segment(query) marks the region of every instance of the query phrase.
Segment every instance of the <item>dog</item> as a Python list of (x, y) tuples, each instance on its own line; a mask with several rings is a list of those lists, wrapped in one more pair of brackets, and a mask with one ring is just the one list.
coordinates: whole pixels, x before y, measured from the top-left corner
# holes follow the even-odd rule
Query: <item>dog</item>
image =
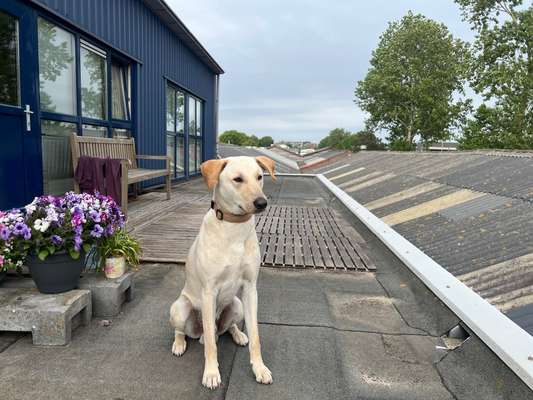
[[(256, 285), (260, 266), (260, 251), (255, 226), (254, 214), (264, 211), (267, 206), (267, 200), (263, 192), (263, 169), (275, 180), (275, 162), (264, 155), (254, 158), (241, 156), (210, 160), (201, 164), (201, 172), (209, 190), (213, 190), (211, 208), (204, 217), (198, 235), (189, 251), (185, 266), (186, 276), (184, 287), (179, 297), (170, 307), (170, 322), (176, 331), (172, 351), (174, 355), (181, 356), (186, 350), (186, 336), (203, 341), (205, 361), (202, 384), (211, 390), (220, 386), (221, 380), (217, 358), (217, 337), (228, 331), (236, 345), (244, 346), (249, 343), (250, 360), (256, 381), (263, 384), (272, 384), (272, 374), (263, 362), (258, 329), (257, 310), (258, 305)], [(239, 329), (243, 316), (248, 336)], [(237, 295), (242, 289), (242, 303)]]

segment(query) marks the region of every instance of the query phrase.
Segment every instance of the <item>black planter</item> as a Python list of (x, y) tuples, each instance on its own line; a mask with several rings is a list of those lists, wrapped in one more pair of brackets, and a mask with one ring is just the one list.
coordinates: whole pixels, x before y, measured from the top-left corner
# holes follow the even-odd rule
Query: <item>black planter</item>
[(28, 257), (27, 262), (31, 275), (37, 287), (40, 292), (49, 294), (54, 293), (62, 293), (73, 289), (77, 287), (83, 267), (85, 258), (83, 252), (77, 260), (72, 259), (67, 253), (58, 253), (48, 256), (43, 262), (36, 256), (32, 256)]
[(0, 283), (1, 283), (5, 280), (6, 276), (6, 272), (4, 271), (0, 271)]

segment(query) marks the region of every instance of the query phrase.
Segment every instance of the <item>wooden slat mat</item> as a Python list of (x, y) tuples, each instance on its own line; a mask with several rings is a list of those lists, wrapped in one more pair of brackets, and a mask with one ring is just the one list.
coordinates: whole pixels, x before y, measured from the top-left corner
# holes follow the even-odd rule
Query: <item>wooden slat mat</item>
[[(314, 268), (367, 271), (376, 269), (373, 263), (367, 256), (366, 244), (359, 234), (349, 225), (336, 215), (332, 209), (321, 207), (300, 207), (271, 205), (264, 214), (256, 215), (256, 227), (260, 244), (263, 265), (300, 268)], [(143, 251), (142, 262), (169, 262), (184, 263), (189, 250), (198, 232), (202, 219), (206, 212), (206, 200), (182, 204), (140, 224), (131, 233), (140, 241)]]
[(365, 241), (351, 226), (337, 215), (333, 209), (326, 207), (313, 207), (279, 206), (273, 205), (268, 207), (267, 211), (257, 217), (257, 230), (260, 243), (263, 265), (300, 268), (313, 268), (370, 271), (376, 270), (375, 265), (369, 257)]

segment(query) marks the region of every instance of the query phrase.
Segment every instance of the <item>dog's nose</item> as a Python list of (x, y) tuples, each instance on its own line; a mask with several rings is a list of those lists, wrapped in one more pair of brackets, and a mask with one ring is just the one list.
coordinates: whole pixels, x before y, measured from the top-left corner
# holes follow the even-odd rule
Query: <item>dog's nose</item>
[(261, 197), (256, 199), (255, 199), (253, 203), (256, 209), (259, 210), (263, 210), (265, 209), (267, 205), (267, 201), (265, 198)]

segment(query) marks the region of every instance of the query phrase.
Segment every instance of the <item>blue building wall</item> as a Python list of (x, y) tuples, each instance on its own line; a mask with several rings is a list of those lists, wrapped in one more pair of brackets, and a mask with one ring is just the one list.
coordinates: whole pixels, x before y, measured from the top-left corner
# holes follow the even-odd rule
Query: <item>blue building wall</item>
[(140, 0), (39, 0), (34, 2), (49, 8), (63, 18), (80, 27), (90, 34), (141, 62), (138, 72), (137, 83), (137, 127), (136, 138), (139, 154), (166, 154), (165, 111), (165, 76), (197, 96), (204, 100), (204, 158), (215, 158), (216, 148), (215, 115), (215, 74)]

